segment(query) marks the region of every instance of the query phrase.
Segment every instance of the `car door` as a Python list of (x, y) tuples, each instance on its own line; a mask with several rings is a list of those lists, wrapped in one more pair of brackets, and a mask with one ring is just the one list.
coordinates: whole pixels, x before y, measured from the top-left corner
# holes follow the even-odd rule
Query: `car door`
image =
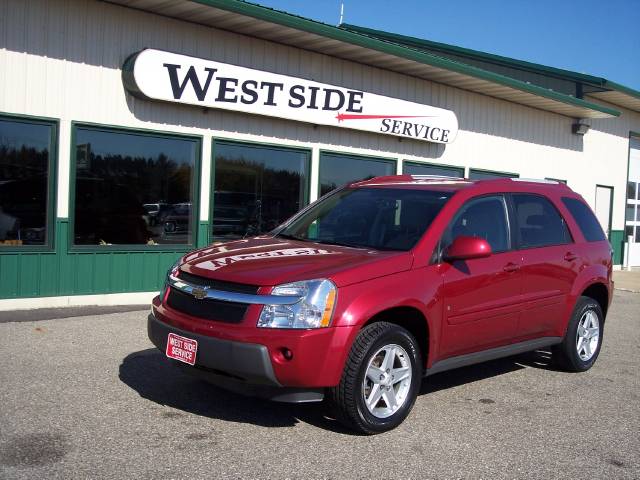
[(563, 217), (550, 199), (538, 194), (519, 194), (511, 194), (514, 216), (514, 227), (517, 247), (523, 258), (522, 270), (523, 280), (523, 312), (519, 320), (518, 338), (522, 340), (551, 334), (564, 319), (567, 299), (578, 272), (579, 259), (568, 228)]
[(445, 358), (486, 349), (510, 343), (516, 335), (518, 318), (521, 308), (522, 279), (520, 254), (512, 249), (511, 232), (505, 195), (488, 195), (474, 198), (465, 203), (456, 214), (444, 234), (441, 243), (446, 248), (458, 235), (482, 237), (491, 245), (492, 254), (487, 257), (441, 263), (444, 318), (439, 358)]

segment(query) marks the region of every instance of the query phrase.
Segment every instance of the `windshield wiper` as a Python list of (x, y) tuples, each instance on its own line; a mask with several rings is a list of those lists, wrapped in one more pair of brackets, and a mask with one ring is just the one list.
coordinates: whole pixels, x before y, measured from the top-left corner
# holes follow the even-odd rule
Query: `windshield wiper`
[(332, 245), (348, 247), (355, 248), (367, 249), (369, 247), (361, 245), (353, 244), (328, 240), (320, 239), (314, 239), (313, 242)]
[(275, 236), (287, 239), (295, 240), (304, 242), (309, 241), (308, 239), (304, 238), (289, 234), (279, 233)]

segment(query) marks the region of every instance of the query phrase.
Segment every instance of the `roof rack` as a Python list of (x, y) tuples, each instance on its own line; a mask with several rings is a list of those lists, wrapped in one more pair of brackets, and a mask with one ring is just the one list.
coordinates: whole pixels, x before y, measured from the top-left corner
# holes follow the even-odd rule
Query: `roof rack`
[(561, 184), (563, 183), (555, 180), (542, 179), (532, 178), (510, 178), (511, 181), (524, 182), (538, 183), (545, 184)]
[(464, 180), (464, 178), (459, 176), (439, 175), (413, 175), (412, 173), (411, 178), (417, 180)]

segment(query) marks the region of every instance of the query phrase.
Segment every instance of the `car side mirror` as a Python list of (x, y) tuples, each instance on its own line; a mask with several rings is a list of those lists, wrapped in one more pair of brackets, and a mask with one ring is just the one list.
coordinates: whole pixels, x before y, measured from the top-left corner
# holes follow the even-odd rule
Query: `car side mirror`
[(472, 236), (457, 236), (454, 240), (445, 250), (443, 255), (445, 260), (464, 260), (487, 257), (492, 254), (491, 248), (488, 242), (483, 238)]

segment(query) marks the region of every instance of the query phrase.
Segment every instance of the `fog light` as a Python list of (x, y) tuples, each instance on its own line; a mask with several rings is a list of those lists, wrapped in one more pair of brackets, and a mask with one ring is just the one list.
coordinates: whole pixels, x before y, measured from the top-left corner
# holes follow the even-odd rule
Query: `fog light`
[(292, 360), (293, 356), (293, 352), (289, 349), (285, 347), (284, 347), (280, 349), (282, 355), (285, 360)]

